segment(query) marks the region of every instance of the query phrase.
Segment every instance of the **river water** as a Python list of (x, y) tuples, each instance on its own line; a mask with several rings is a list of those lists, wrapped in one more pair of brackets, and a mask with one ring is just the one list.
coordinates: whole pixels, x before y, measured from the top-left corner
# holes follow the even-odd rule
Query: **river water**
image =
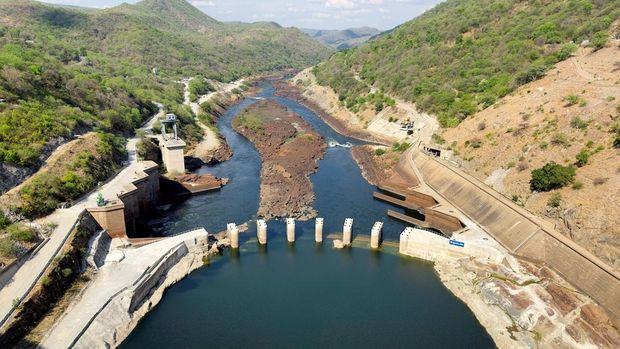
[[(231, 121), (242, 110), (254, 103), (257, 99), (245, 99), (228, 109), (218, 122), (218, 127), (234, 151), (234, 156), (226, 162), (200, 171), (232, 179), (221, 191), (195, 196), (173, 208), (169, 214), (170, 220), (164, 227), (164, 233), (172, 234), (201, 226), (214, 233), (224, 230), (228, 222), (250, 223), (249, 232), (240, 236), (242, 245), (238, 254), (227, 252), (168, 289), (160, 304), (148, 314), (123, 344), (121, 348), (313, 348), (319, 346), (345, 348), (409, 347), (430, 348), (494, 348), (494, 343), (466, 306), (452, 295), (441, 283), (429, 263), (398, 256), (396, 248), (384, 246), (381, 252), (371, 251), (361, 242), (350, 250), (334, 250), (329, 239), (319, 246), (314, 243), (314, 221), (296, 222), (297, 242), (292, 247), (285, 240), (285, 222), (268, 221), (269, 243), (267, 249), (256, 245), (255, 222), (259, 199), (260, 173), (260, 156), (252, 143), (232, 129)], [(388, 205), (372, 198), (373, 187), (364, 180), (346, 145), (362, 142), (340, 135), (315, 114), (295, 101), (275, 96), (272, 84), (263, 82), (258, 98), (273, 99), (300, 115), (331, 144), (319, 166), (319, 171), (310, 177), (317, 197), (313, 205), (324, 219), (324, 233), (341, 232), (344, 218), (353, 217), (353, 235), (368, 235), (375, 221), (384, 221), (383, 239), (397, 241), (405, 225), (386, 216)]]

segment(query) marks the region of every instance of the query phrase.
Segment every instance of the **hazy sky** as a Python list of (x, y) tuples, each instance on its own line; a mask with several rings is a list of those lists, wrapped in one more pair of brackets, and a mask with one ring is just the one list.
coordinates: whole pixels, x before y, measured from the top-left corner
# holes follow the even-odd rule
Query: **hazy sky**
[[(371, 26), (383, 30), (392, 28), (418, 15), (431, 8), (442, 0), (188, 0), (195, 6), (199, 8), (209, 15), (221, 21), (241, 21), (245, 22), (266, 21), (274, 21), (285, 26), (291, 26), (320, 29), (342, 29), (350, 27)], [(46, 2), (100, 8), (115, 6), (124, 2), (135, 3), (139, 0), (40, 0)]]

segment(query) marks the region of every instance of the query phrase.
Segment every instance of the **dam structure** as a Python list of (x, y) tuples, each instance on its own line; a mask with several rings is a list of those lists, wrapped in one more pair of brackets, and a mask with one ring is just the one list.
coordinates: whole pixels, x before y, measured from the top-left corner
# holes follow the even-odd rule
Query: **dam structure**
[[(209, 267), (199, 269), (169, 289), (159, 305), (148, 314), (121, 346), (126, 349), (153, 346), (180, 347), (198, 347), (207, 342), (215, 347), (289, 347), (299, 343), (317, 346), (331, 346), (336, 340), (344, 348), (383, 347), (415, 342), (428, 347), (454, 347), (458, 344), (478, 348), (493, 348), (492, 340), (464, 304), (455, 299), (441, 283), (429, 264), (406, 258), (401, 260), (395, 245), (383, 243), (378, 250), (369, 249), (369, 240), (364, 239), (378, 220), (385, 218), (381, 231), (384, 240), (396, 240), (408, 224), (384, 216), (390, 205), (372, 198), (374, 189), (363, 177), (348, 148), (338, 147), (328, 148), (323, 159), (318, 161), (318, 171), (309, 176), (316, 194), (313, 205), (320, 217), (311, 221), (273, 220), (268, 221), (268, 249), (260, 243), (261, 229), (256, 216), (259, 204), (261, 159), (252, 143), (235, 132), (231, 125), (232, 119), (256, 100), (245, 99), (229, 108), (218, 120), (218, 127), (235, 154), (229, 161), (199, 170), (230, 179), (230, 183), (220, 191), (192, 197), (176, 206), (168, 214), (171, 220), (163, 225), (164, 232), (172, 233), (202, 226), (208, 231), (219, 232), (226, 231), (228, 222), (247, 223), (247, 231), (239, 233), (238, 250), (226, 250), (222, 256), (209, 259)], [(263, 82), (258, 97), (274, 100), (301, 116), (325, 138), (343, 144), (360, 144), (364, 142), (340, 135), (315, 114), (297, 102), (275, 95), (270, 82)], [(331, 244), (321, 243), (329, 233), (341, 234), (346, 218), (350, 218), (350, 248), (345, 250), (334, 249)], [(361, 325), (356, 331), (335, 331), (343, 318)], [(367, 299), (379, 294), (395, 301), (380, 307), (373, 306)], [(445, 325), (442, 329), (435, 329), (423, 314), (431, 310)], [(319, 303), (300, 300), (316, 298), (317, 294), (327, 294)], [(217, 336), (204, 328), (218, 328)], [(350, 289), (359, 287), (361, 291), (351, 294)], [(235, 302), (220, 302), (219, 299), (235, 299)], [(413, 321), (422, 325), (412, 328), (409, 324)], [(170, 336), (178, 330), (183, 336)], [(265, 316), (264, 308), (269, 308), (269, 316)]]
[[(434, 155), (422, 150), (414, 149), (409, 152), (407, 160), (410, 166), (417, 171), (419, 180), (433, 192), (458, 209), (466, 216), (481, 227), (510, 253), (527, 261), (534, 261), (548, 266), (577, 288), (589, 296), (609, 311), (616, 326), (620, 326), (620, 303), (618, 297), (620, 293), (620, 277), (619, 273), (573, 241), (556, 231), (553, 225), (535, 216), (485, 185), (475, 178)], [(420, 149), (426, 148), (421, 144)]]

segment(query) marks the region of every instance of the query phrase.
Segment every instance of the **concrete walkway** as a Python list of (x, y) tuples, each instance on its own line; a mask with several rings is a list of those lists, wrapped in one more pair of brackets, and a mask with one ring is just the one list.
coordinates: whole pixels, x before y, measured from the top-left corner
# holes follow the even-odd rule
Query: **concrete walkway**
[(125, 290), (130, 290), (138, 286), (144, 275), (154, 270), (162, 262), (162, 258), (179, 246), (184, 243), (191, 246), (199, 237), (206, 240), (208, 233), (202, 228), (197, 230), (174, 236), (139, 248), (121, 249), (114, 251), (116, 255), (125, 257), (117, 262), (106, 262), (98, 271), (93, 281), (81, 295), (79, 299), (71, 305), (71, 310), (62, 317), (50, 331), (40, 344), (40, 348), (69, 348), (83, 333), (90, 325), (93, 320), (111, 300)]
[[(26, 261), (14, 275), (7, 285), (0, 289), (0, 327), (4, 325), (13, 313), (13, 299), (23, 300), (34, 286), (51, 262), (61, 249), (77, 222), (80, 215), (86, 208), (96, 206), (97, 191), (93, 191), (82, 198), (71, 207), (67, 209), (58, 209), (48, 216), (34, 222), (43, 225), (53, 223), (58, 225), (50, 235), (48, 242)], [(129, 155), (129, 163), (120, 173), (107, 183), (100, 190), (106, 199), (116, 198), (117, 194), (123, 191), (125, 185), (138, 178), (135, 174), (140, 173), (146, 166), (137, 162), (136, 147), (139, 138), (135, 137), (128, 140), (126, 147)], [(158, 116), (164, 112), (161, 106), (159, 112), (150, 119), (145, 125), (151, 125)]]

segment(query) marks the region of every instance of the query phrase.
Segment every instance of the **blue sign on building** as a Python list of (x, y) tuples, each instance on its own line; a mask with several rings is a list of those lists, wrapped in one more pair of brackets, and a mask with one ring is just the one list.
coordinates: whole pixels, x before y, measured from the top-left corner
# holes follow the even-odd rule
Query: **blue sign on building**
[(454, 240), (450, 239), (449, 241), (450, 245), (456, 246), (459, 247), (464, 247), (464, 242), (458, 241), (459, 240)]

